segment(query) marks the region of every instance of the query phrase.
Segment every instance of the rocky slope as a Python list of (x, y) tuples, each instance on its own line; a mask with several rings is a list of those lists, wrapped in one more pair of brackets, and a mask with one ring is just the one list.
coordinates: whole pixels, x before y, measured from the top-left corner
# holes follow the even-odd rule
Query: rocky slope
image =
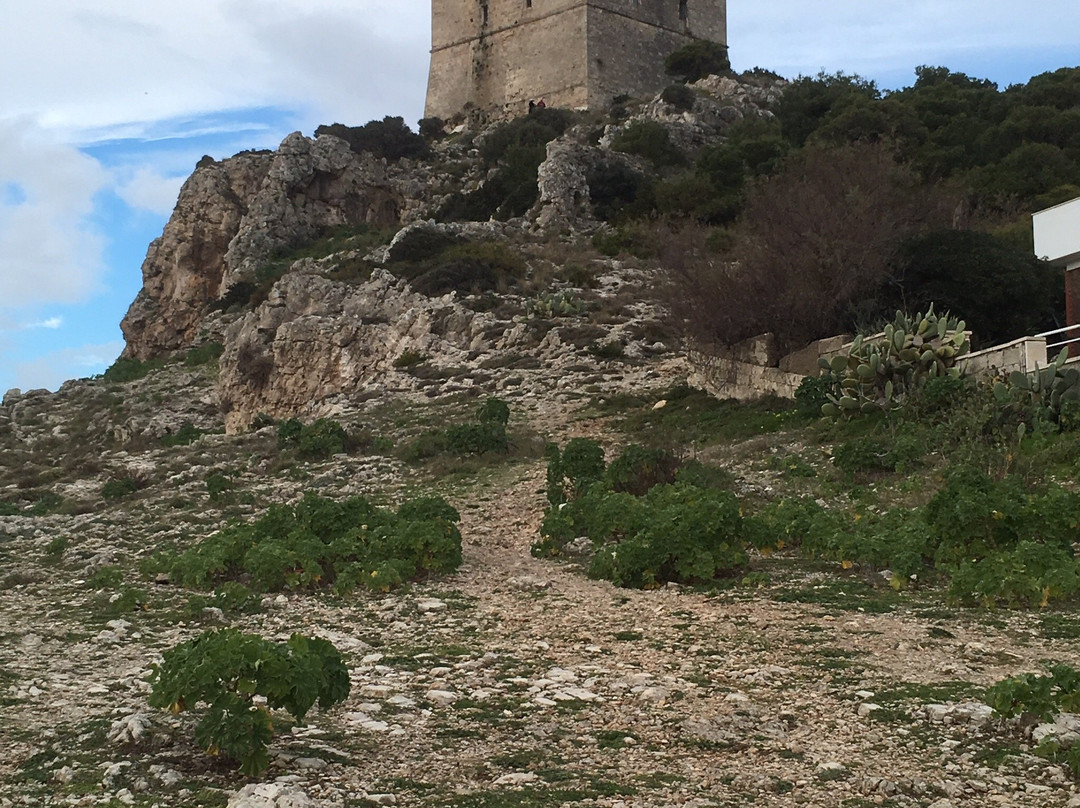
[[(0, 806), (226, 806), (233, 808), (340, 808), (369, 805), (645, 808), (731, 805), (1057, 808), (1080, 805), (1076, 784), (1065, 766), (1031, 754), (1032, 726), (998, 721), (981, 701), (982, 688), (1006, 676), (1080, 655), (1080, 624), (1072, 614), (994, 613), (948, 609), (935, 591), (895, 594), (869, 573), (821, 567), (791, 554), (753, 558), (747, 577), (700, 589), (625, 590), (584, 577), (576, 558), (543, 561), (530, 555), (545, 505), (544, 441), (592, 436), (609, 451), (639, 439), (643, 415), (667, 412), (690, 370), (653, 295), (657, 276), (649, 263), (600, 257), (583, 237), (592, 230), (582, 169), (604, 149), (580, 129), (549, 145), (537, 205), (521, 220), (466, 225), (415, 225), (379, 250), (349, 244), (294, 261), (241, 306), (216, 306), (232, 286), (255, 280), (267, 260), (341, 223), (402, 226), (422, 219), (453, 188), (476, 187), (485, 174), (470, 140), (448, 142), (440, 163), (388, 163), (355, 154), (338, 138), (290, 136), (279, 151), (203, 162), (185, 186), (175, 214), (143, 265), (145, 285), (124, 323), (128, 359), (172, 358), (135, 381), (79, 380), (54, 393), (9, 393), (0, 408)], [(465, 562), (457, 572), (384, 593), (258, 593), (252, 602), (228, 604), (170, 580), (154, 556), (176, 556), (233, 520), (251, 521), (275, 503), (295, 502), (307, 492), (393, 503), (412, 493), (439, 492), (461, 512)], [(279, 725), (267, 773), (251, 782), (195, 746), (190, 716), (149, 709), (147, 676), (165, 649), (222, 624), (281, 640), (298, 631), (329, 639), (344, 653), (353, 685), (346, 703), (299, 726)], [(755, 426), (730, 439), (686, 444), (686, 451), (726, 471), (740, 496), (765, 497), (793, 480), (782, 471), (793, 458), (829, 482), (834, 471), (820, 446), (802, 446), (766, 406)], [(424, 295), (404, 280), (400, 251), (417, 234), (438, 239), (494, 239), (521, 256), (521, 275), (509, 289)], [(741, 116), (763, 114), (773, 89), (710, 78), (692, 111), (681, 113), (655, 99), (640, 114), (663, 122), (683, 146), (708, 142)], [(510, 453), (464, 458), (418, 450), (432, 431), (463, 420), (490, 394), (510, 404)], [(351, 452), (311, 461), (280, 447), (270, 419), (334, 417), (355, 437)], [(220, 341), (221, 357), (183, 360), (185, 349)]]

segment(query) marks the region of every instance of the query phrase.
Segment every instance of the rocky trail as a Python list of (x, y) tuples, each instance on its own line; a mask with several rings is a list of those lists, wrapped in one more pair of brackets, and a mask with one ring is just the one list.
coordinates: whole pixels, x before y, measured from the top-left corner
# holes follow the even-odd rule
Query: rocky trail
[[(1080, 804), (1066, 769), (1022, 752), (1023, 739), (998, 723), (979, 699), (980, 688), (1064, 651), (1034, 630), (1032, 616), (957, 615), (916, 599), (889, 611), (825, 602), (784, 602), (783, 589), (746, 587), (706, 592), (671, 585), (656, 591), (626, 590), (588, 579), (574, 559), (553, 562), (529, 555), (544, 509), (544, 463), (535, 459), (514, 462), (457, 485), (449, 496), (462, 514), (465, 562), (456, 573), (388, 594), (359, 594), (343, 598), (295, 594), (267, 598), (263, 612), (233, 619), (240, 628), (280, 639), (298, 630), (330, 639), (347, 657), (353, 686), (348, 701), (325, 714), (311, 713), (307, 727), (281, 727), (271, 747), (271, 768), (249, 783), (224, 761), (206, 756), (192, 741), (192, 717), (153, 713), (146, 705), (148, 667), (163, 650), (216, 622), (213, 613), (194, 616), (161, 606), (183, 595), (170, 585), (157, 585), (158, 607), (111, 617), (99, 607), (108, 590), (87, 596), (86, 575), (124, 555), (125, 542), (145, 532), (156, 505), (131, 514), (50, 516), (10, 532), (3, 547), (10, 571), (0, 596), (4, 638), (0, 660), (0, 805), (229, 806), (240, 808), (368, 805), (499, 806), (595, 805), (610, 808), (658, 806), (1060, 806)], [(582, 417), (572, 404), (550, 401), (530, 408), (530, 428), (561, 440), (577, 435), (616, 439), (603, 420)], [(775, 558), (773, 574), (792, 588), (834, 594), (824, 576)], [(44, 544), (65, 535), (82, 561), (50, 566), (40, 561)]]

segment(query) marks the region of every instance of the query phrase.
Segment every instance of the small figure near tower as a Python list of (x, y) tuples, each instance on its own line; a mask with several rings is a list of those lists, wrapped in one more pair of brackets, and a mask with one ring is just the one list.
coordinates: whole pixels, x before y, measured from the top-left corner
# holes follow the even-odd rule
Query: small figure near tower
[(545, 98), (547, 105), (568, 108), (598, 108), (607, 106), (619, 94), (638, 95), (654, 93), (670, 82), (663, 71), (666, 55), (698, 38), (726, 45), (726, 0), (432, 0), (432, 51), (425, 116), (450, 120), (473, 111), (495, 119), (525, 114), (536, 99)]

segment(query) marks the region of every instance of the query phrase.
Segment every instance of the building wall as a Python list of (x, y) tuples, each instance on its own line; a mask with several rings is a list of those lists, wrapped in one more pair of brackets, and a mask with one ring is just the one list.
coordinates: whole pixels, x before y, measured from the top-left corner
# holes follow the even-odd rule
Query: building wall
[(433, 0), (431, 64), (425, 115), (448, 119), (470, 109), (482, 110), (495, 117), (507, 117), (527, 112), (529, 101), (544, 98), (549, 106), (574, 108), (606, 105), (614, 95), (654, 93), (669, 81), (662, 71), (665, 55), (696, 37), (726, 42), (725, 0), (685, 0), (685, 13), (680, 12), (682, 0)]

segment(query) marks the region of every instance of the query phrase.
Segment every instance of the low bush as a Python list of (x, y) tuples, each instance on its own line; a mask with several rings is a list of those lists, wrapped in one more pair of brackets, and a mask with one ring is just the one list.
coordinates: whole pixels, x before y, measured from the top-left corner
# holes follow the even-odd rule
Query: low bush
[(103, 486), (101, 492), (101, 496), (105, 499), (119, 499), (140, 489), (140, 483), (130, 476), (119, 478), (113, 478), (107, 481)]
[(784, 544), (799, 548), (806, 555), (891, 570), (895, 587), (904, 587), (912, 576), (945, 578), (950, 599), (967, 605), (1045, 607), (1050, 601), (1074, 598), (1080, 591), (1080, 565), (1071, 543), (1080, 525), (1080, 495), (1055, 485), (1033, 490), (1016, 475), (994, 480), (982, 471), (966, 466), (948, 470), (944, 483), (925, 506), (918, 508), (895, 508), (883, 511), (827, 509), (811, 498), (786, 498), (765, 507), (754, 519), (762, 535), (775, 537)]
[(109, 383), (114, 384), (130, 382), (143, 378), (151, 372), (162, 368), (166, 363), (162, 357), (143, 361), (139, 359), (120, 357), (103, 373), (102, 379)]
[(681, 165), (686, 161), (684, 155), (672, 142), (666, 128), (660, 123), (649, 120), (639, 120), (632, 123), (612, 139), (611, 148), (615, 151), (636, 155), (645, 158), (659, 168)]
[(592, 210), (597, 219), (605, 222), (619, 220), (647, 210), (650, 203), (653, 189), (652, 181), (643, 174), (626, 164), (625, 160), (612, 158), (599, 161), (590, 168), (586, 176)]
[(683, 84), (674, 84), (665, 88), (661, 94), (661, 100), (673, 106), (680, 111), (688, 111), (692, 109), (697, 95), (690, 88)]
[[(1080, 713), (1080, 672), (1065, 663), (1049, 666), (1046, 674), (1024, 674), (999, 681), (986, 690), (985, 703), (1001, 716), (1028, 718), (1021, 725), (1027, 725), (1032, 721), (1052, 722), (1060, 713)], [(1075, 734), (1051, 732), (1043, 737), (1033, 750), (1035, 754), (1054, 762), (1066, 764), (1075, 775), (1080, 774), (1080, 746), (1075, 739)]]
[(442, 498), (421, 498), (404, 502), (396, 513), (376, 507), (362, 497), (336, 502), (309, 493), (295, 506), (273, 504), (264, 516), (249, 524), (235, 523), (208, 537), (170, 562), (171, 577), (187, 586), (203, 588), (229, 580), (243, 580), (260, 592), (333, 586), (338, 591), (347, 591), (361, 585), (383, 592), (424, 574), (453, 571), (461, 562), (461, 536), (455, 524), (460, 517)]
[(721, 75), (731, 70), (726, 46), (705, 39), (695, 39), (690, 43), (672, 52), (665, 58), (665, 70), (668, 75), (679, 77), (688, 82), (693, 83), (709, 75)]
[(510, 413), (509, 407), (504, 401), (490, 396), (478, 408), (472, 421), (424, 432), (403, 449), (403, 458), (408, 462), (414, 462), (433, 457), (444, 452), (460, 455), (506, 454), (510, 447), (506, 428)]
[(224, 347), (220, 342), (212, 341), (190, 349), (185, 356), (183, 364), (187, 367), (195, 367), (207, 364), (218, 359), (224, 353)]
[[(339, 652), (329, 641), (293, 633), (287, 643), (276, 643), (232, 629), (210, 630), (165, 652), (161, 664), (153, 666), (150, 682), (149, 706), (168, 709), (175, 715), (204, 702), (208, 708), (195, 727), (195, 741), (210, 754), (222, 752), (239, 762), (242, 773), (255, 777), (269, 766), (267, 748), (274, 731), (270, 709), (284, 709), (301, 722), (315, 704), (323, 711), (345, 700), (350, 690), (349, 673)], [(254, 702), (257, 696), (265, 699), (265, 705)]]
[(297, 419), (293, 418), (282, 422), (278, 426), (278, 449), (283, 450), (294, 449), (303, 460), (326, 460), (335, 454), (344, 453), (352, 447), (350, 436), (341, 424), (331, 419), (319, 419), (309, 425), (305, 425)]
[(228, 476), (219, 471), (215, 471), (208, 474), (205, 481), (209, 499), (214, 502), (219, 502), (225, 499), (234, 488), (233, 480)]
[(486, 164), (492, 168), (481, 187), (467, 194), (454, 194), (443, 206), (437, 215), (440, 220), (462, 220), (485, 221), (492, 217), (501, 220), (523, 215), (535, 202), (539, 193), (537, 179), (538, 166), (546, 159), (546, 144), (564, 133), (573, 120), (573, 112), (552, 108), (536, 109), (528, 115), (499, 125), (486, 136), (480, 146), (480, 152)]
[(541, 528), (541, 539), (533, 545), (533, 555), (559, 555), (570, 540), (587, 536), (594, 548), (588, 574), (624, 587), (651, 588), (668, 581), (703, 582), (733, 571), (748, 563), (747, 540), (738, 500), (728, 491), (675, 481), (673, 454), (633, 446), (605, 468), (600, 445), (586, 439), (574, 439), (561, 452), (555, 444), (548, 447), (547, 491), (549, 503)]
[(675, 482), (680, 462), (673, 452), (665, 449), (648, 448), (637, 444), (628, 447), (606, 468), (605, 477), (614, 492), (625, 492), (641, 497), (656, 485), (669, 485)]
[(192, 422), (188, 421), (184, 421), (175, 433), (167, 433), (161, 437), (161, 444), (165, 447), (186, 446), (193, 443), (206, 433), (202, 430), (194, 426)]
[(463, 241), (440, 233), (415, 239), (405, 250), (396, 250), (389, 266), (392, 271), (407, 279), (416, 291), (429, 296), (440, 296), (452, 291), (462, 294), (481, 294), (487, 292), (505, 292), (526, 275), (527, 267), (522, 256), (502, 241)]
[(373, 120), (360, 127), (349, 127), (338, 123), (319, 126), (315, 131), (315, 136), (330, 135), (344, 139), (349, 145), (351, 150), (357, 153), (369, 153), (392, 162), (405, 158), (422, 159), (428, 155), (430, 149), (423, 137), (412, 132), (401, 117), (386, 116), (382, 121)]

